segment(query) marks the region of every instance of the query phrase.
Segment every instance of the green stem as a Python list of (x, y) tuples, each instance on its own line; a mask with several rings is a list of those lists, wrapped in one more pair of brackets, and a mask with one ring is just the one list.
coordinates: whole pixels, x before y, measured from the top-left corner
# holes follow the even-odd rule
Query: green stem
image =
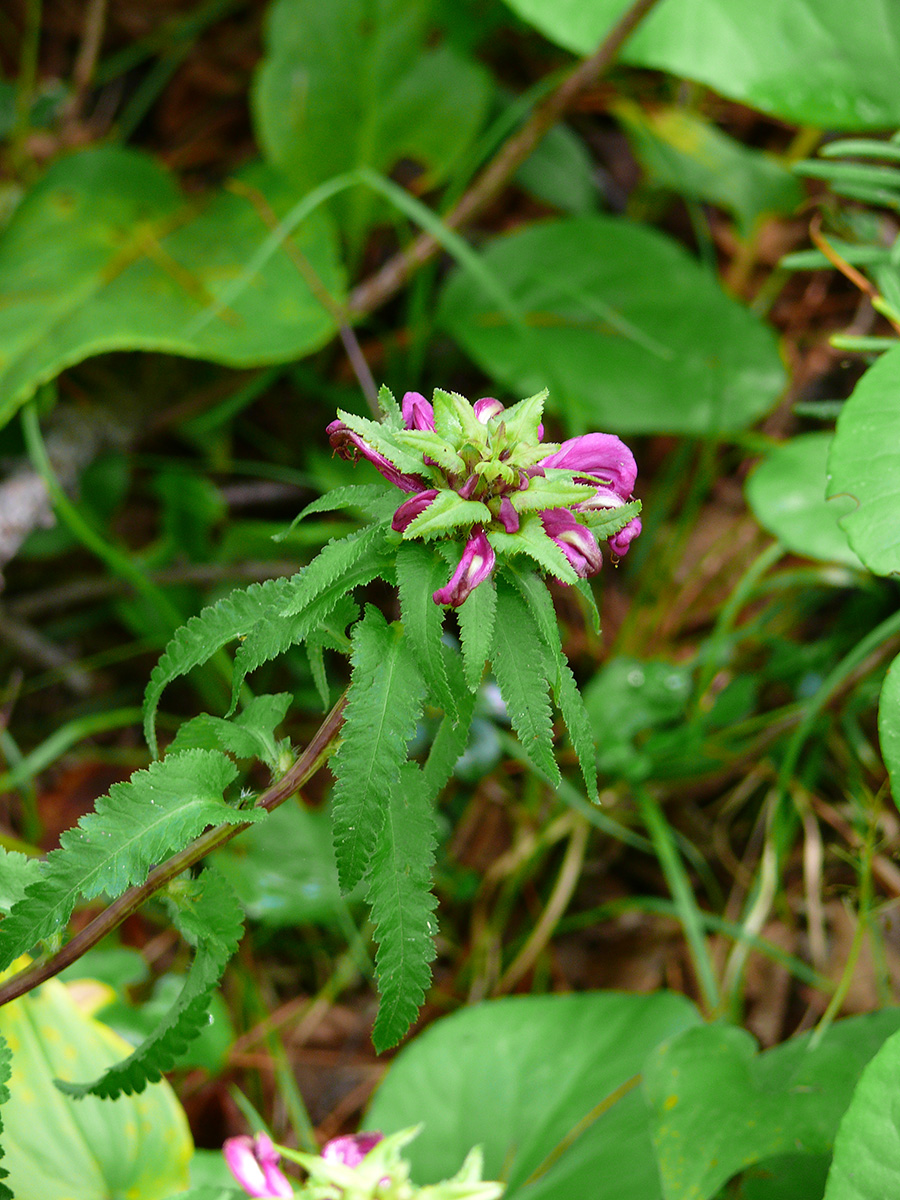
[[(145, 881), (126, 890), (61, 949), (44, 961), (33, 964), (0, 986), (0, 1006), (23, 995), (68, 967), (142, 906), (148, 899), (178, 875), (251, 826), (251, 821), (235, 825), (218, 826), (203, 833), (182, 850), (152, 870)], [(265, 790), (257, 800), (256, 806), (272, 811), (296, 793), (321, 767), (336, 747), (346, 702), (345, 692), (328, 715), (304, 751), (282, 778)]]
[(686, 937), (707, 1013), (712, 1014), (718, 1010), (720, 1002), (719, 989), (704, 934), (704, 922), (686, 871), (677, 850), (673, 833), (657, 801), (647, 789), (640, 785), (635, 785), (635, 794), (643, 820), (653, 843), (655, 852), (674, 900)]

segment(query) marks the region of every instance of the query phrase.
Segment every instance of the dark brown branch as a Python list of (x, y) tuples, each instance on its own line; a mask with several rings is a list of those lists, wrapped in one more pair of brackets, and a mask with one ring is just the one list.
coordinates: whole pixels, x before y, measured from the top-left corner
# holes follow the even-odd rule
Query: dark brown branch
[[(15, 999), (60, 973), (93, 947), (175, 877), (248, 828), (251, 822), (219, 826), (202, 834), (181, 851), (153, 869), (142, 884), (129, 888), (57, 952), (44, 961), (35, 963), (0, 986), (0, 1006)], [(321, 767), (335, 748), (343, 718), (346, 692), (332, 709), (313, 738), (291, 768), (258, 798), (256, 806), (271, 811), (295, 794)]]
[[(583, 90), (597, 81), (613, 64), (623, 44), (659, 0), (636, 0), (605, 38), (596, 52), (589, 58), (582, 61), (534, 111), (531, 116), (504, 144), (496, 155), (481, 172), (450, 213), (442, 219), (449, 228), (456, 229), (472, 221), (497, 197), (518, 169)], [(348, 309), (357, 316), (366, 315), (379, 307), (399, 291), (416, 268), (422, 266), (440, 251), (440, 244), (429, 234), (422, 233), (408, 247), (394, 256), (375, 273), (356, 287), (349, 297)]]

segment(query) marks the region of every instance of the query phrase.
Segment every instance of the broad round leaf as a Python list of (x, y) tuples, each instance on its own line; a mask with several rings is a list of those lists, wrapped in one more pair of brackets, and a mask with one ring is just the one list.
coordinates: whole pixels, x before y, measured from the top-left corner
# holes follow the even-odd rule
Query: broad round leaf
[(847, 536), (839, 523), (842, 517), (855, 508), (855, 503), (846, 496), (826, 500), (827, 460), (832, 438), (831, 433), (817, 432), (796, 437), (772, 450), (749, 477), (745, 490), (748, 503), (760, 524), (794, 553), (826, 562), (837, 562), (862, 570), (863, 565), (848, 543)]
[[(285, 216), (298, 197), (276, 171), (258, 166), (246, 169), (236, 183), (214, 195), (203, 212), (192, 211), (181, 199), (170, 176), (150, 158), (124, 148), (102, 147), (58, 160), (24, 199), (0, 239), (0, 277), (5, 285), (0, 314), (0, 426), (39, 385), (84, 358), (111, 350), (156, 350), (245, 367), (296, 359), (322, 346), (336, 332), (333, 318), (311, 292), (291, 255), (280, 245), (255, 272), (248, 267), (270, 234), (268, 220)], [(294, 231), (292, 239), (332, 296), (340, 301), (344, 286), (332, 226), (319, 212)], [(220, 299), (226, 302), (217, 315), (214, 307)]]
[(773, 334), (755, 316), (723, 292), (713, 277), (681, 246), (657, 231), (617, 218), (593, 216), (547, 222), (493, 241), (483, 255), (484, 266), (500, 280), (524, 313), (525, 327), (510, 323), (467, 273), (455, 272), (443, 293), (437, 319), (493, 378), (514, 395), (528, 395), (546, 386), (550, 388), (550, 405), (565, 418), (572, 432), (607, 428), (620, 432), (721, 433), (746, 428), (772, 407), (786, 380)]
[(365, 1122), (367, 1128), (392, 1132), (423, 1121), (423, 1133), (410, 1148), (413, 1176), (420, 1183), (439, 1181), (456, 1171), (472, 1145), (484, 1146), (486, 1178), (505, 1177), (509, 1184), (504, 1200), (526, 1194), (529, 1200), (567, 1200), (584, 1196), (594, 1200), (660, 1200), (661, 1192), (649, 1136), (647, 1109), (637, 1088), (628, 1089), (601, 1114), (536, 1182), (523, 1186), (568, 1133), (602, 1101), (633, 1080), (655, 1045), (700, 1021), (695, 1009), (682, 997), (668, 992), (649, 995), (592, 993), (577, 995), (508, 998), (461, 1011), (433, 1025), (399, 1054), (375, 1097)]
[(52, 979), (36, 991), (0, 1009), (0, 1030), (12, 1050), (11, 1096), (2, 1108), (4, 1157), (1, 1164), (9, 1171), (8, 1184), (18, 1200), (95, 1200), (99, 1197), (128, 1196), (136, 1200), (163, 1200), (188, 1186), (188, 1162), (193, 1149), (185, 1115), (168, 1083), (151, 1084), (141, 1093), (112, 1102), (91, 1096), (76, 1100), (62, 1093), (54, 1084), (55, 1077), (92, 1078), (131, 1053), (131, 1045), (80, 1010), (66, 986)]
[[(900, 7), (892, 0), (855, 0), (850, 9), (844, 0), (761, 0), (736, 4), (734, 0), (666, 0), (653, 11), (624, 48), (623, 59), (631, 64), (654, 67), (705, 83), (722, 94), (790, 121), (847, 130), (882, 129), (900, 123), (900, 94), (895, 83), (900, 72)], [(592, 53), (631, 0), (507, 0), (508, 5), (552, 40), (580, 55)]]
[(882, 1200), (896, 1194), (900, 1170), (900, 1090), (897, 1085), (900, 1074), (900, 1033), (896, 1033), (882, 1047), (866, 1068), (837, 1133), (833, 1160), (825, 1191), (825, 1200)]
[(846, 496), (857, 502), (841, 521), (853, 549), (874, 574), (885, 575), (900, 571), (900, 350), (900, 345), (885, 353), (862, 377), (840, 415), (828, 463), (829, 477), (828, 496)]

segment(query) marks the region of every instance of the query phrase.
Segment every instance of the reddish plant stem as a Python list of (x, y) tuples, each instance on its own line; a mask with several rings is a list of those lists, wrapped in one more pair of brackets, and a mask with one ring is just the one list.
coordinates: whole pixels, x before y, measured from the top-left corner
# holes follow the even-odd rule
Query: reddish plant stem
[[(252, 822), (219, 826), (204, 832), (182, 850), (152, 870), (145, 881), (124, 892), (58, 951), (45, 960), (32, 965), (0, 985), (0, 1007), (24, 994), (61, 972), (94, 946), (175, 877), (248, 828)], [(296, 793), (322, 766), (336, 747), (346, 702), (345, 692), (327, 716), (310, 742), (289, 770), (259, 796), (255, 806), (272, 811)]]
[[(505, 143), (443, 220), (449, 228), (455, 229), (469, 222), (483, 211), (499, 194), (517, 170), (582, 91), (594, 83), (611, 67), (624, 43), (659, 0), (636, 0), (611, 30), (593, 55), (579, 63), (554, 91), (536, 108), (530, 117)], [(369, 314), (395, 295), (414, 271), (435, 256), (442, 247), (430, 234), (422, 233), (404, 250), (396, 254), (375, 273), (358, 285), (349, 296), (348, 308), (351, 314), (363, 315)]]

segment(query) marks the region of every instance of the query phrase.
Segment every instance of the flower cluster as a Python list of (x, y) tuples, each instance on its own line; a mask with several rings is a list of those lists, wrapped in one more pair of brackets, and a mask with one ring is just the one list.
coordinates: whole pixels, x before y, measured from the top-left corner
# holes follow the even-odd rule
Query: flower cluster
[[(482, 1156), (478, 1147), (470, 1153), (459, 1172), (450, 1180), (418, 1189), (409, 1179), (409, 1162), (401, 1156), (403, 1149), (420, 1131), (421, 1127), (402, 1131), (387, 1138), (376, 1131), (338, 1137), (325, 1144), (320, 1155), (311, 1155), (275, 1146), (265, 1133), (253, 1137), (241, 1136), (228, 1139), (223, 1148), (225, 1160), (237, 1182), (249, 1196), (262, 1200), (285, 1200), (296, 1195), (311, 1200), (499, 1200), (504, 1189), (501, 1184), (482, 1180)], [(282, 1155), (304, 1167), (310, 1177), (299, 1193), (295, 1193), (290, 1182), (277, 1166)]]
[(364, 457), (407, 496), (395, 511), (391, 527), (405, 539), (443, 537), (464, 543), (460, 560), (447, 585), (433, 594), (435, 604), (458, 606), (493, 572), (498, 555), (526, 554), (542, 569), (567, 584), (597, 573), (603, 563), (598, 540), (606, 540), (613, 555), (620, 558), (640, 531), (639, 505), (631, 502), (637, 471), (632, 451), (615, 435), (594, 432), (559, 443), (543, 443), (542, 413), (546, 390), (507, 409), (495, 398), (482, 398), (472, 405), (461, 396), (436, 389), (431, 403), (418, 392), (406, 392), (400, 407), (384, 387), (378, 397), (385, 419), (381, 423), (343, 412), (327, 427), (332, 447), (345, 458)]

